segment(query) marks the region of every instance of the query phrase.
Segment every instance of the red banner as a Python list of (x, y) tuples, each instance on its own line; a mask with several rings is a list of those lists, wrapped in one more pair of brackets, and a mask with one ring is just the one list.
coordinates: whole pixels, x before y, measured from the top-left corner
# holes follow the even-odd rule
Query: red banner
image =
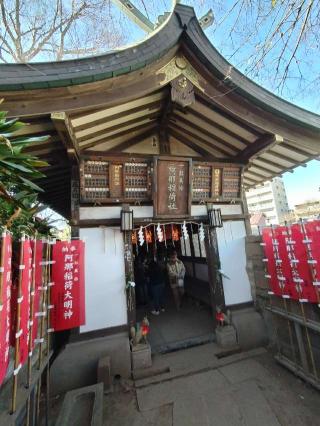
[[(30, 304), (30, 291), (32, 275), (32, 252), (30, 240), (21, 241), (22, 247), (22, 257), (16, 266), (19, 272), (19, 275), (15, 277), (12, 289), (11, 306), (12, 311), (11, 316), (12, 325), (11, 330), (11, 345), (15, 346), (17, 338), (19, 339), (18, 352), (18, 365), (21, 366), (25, 363), (28, 357), (29, 326)], [(20, 304), (20, 310), (19, 329), (17, 329), (17, 308)], [(19, 293), (19, 276), (21, 273), (21, 287)]]
[(276, 255), (275, 246), (276, 248), (277, 241), (275, 241), (270, 228), (264, 228), (262, 235), (264, 247), (265, 258), (263, 259), (266, 265), (267, 272), (266, 277), (269, 281), (271, 290), (272, 293), (276, 295), (281, 296), (283, 292), (281, 286), (279, 286), (278, 274), (277, 267), (275, 259)]
[(0, 269), (1, 281), (2, 286), (1, 287), (0, 314), (0, 386), (2, 383), (6, 374), (9, 362), (10, 334), (10, 316), (11, 280), (12, 243), (11, 236), (12, 235), (4, 233), (2, 236), (1, 247), (2, 256)]
[(54, 306), (51, 312), (51, 326), (55, 331), (59, 331), (77, 327), (85, 324), (85, 293), (84, 270), (84, 242), (79, 240), (68, 242), (57, 242), (53, 246), (52, 258), (54, 263), (52, 269), (52, 280), (54, 284), (51, 291), (51, 304)]
[(293, 281), (299, 293), (299, 300), (307, 302), (316, 303), (318, 302), (318, 298), (317, 293), (313, 285), (311, 271), (310, 266), (308, 262), (307, 241), (307, 236), (303, 234), (302, 228), (300, 224), (295, 224), (291, 226), (292, 237), (293, 243), (292, 248), (294, 255), (297, 260), (292, 266), (292, 273)]
[(319, 303), (320, 295), (320, 221), (303, 224), (297, 224), (290, 226), (279, 226), (273, 229), (267, 227), (263, 231), (263, 241), (265, 248), (265, 257), (264, 261), (267, 262), (268, 277), (270, 281), (271, 291), (276, 295), (286, 298), (291, 298), (300, 302)]
[[(30, 306), (33, 302), (32, 335), (32, 340), (31, 351), (34, 347), (34, 341), (37, 337), (38, 329), (39, 318), (40, 318), (37, 314), (40, 310), (40, 299), (41, 291), (43, 284), (42, 272), (43, 264), (42, 266), (43, 258), (43, 243), (41, 240), (33, 241), (31, 242), (33, 252), (36, 245), (35, 261), (34, 268), (35, 282), (34, 288), (32, 288), (31, 295)], [(34, 259), (34, 252), (33, 257)]]

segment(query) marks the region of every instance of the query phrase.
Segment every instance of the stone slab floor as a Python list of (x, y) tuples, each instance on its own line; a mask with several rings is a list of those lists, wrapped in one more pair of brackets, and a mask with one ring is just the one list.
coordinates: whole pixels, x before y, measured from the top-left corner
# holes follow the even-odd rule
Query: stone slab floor
[(254, 351), (250, 353), (233, 355), (219, 360), (214, 355), (214, 346), (209, 344), (164, 355), (158, 355), (154, 364), (159, 367), (168, 365), (172, 374), (160, 374), (134, 382), (122, 382), (116, 383), (112, 394), (104, 396), (104, 424), (111, 426), (233, 426), (243, 425), (250, 426), (315, 426), (320, 424), (320, 393), (293, 375), (274, 361), (271, 353), (264, 350)]
[(150, 327), (151, 331), (148, 338), (153, 353), (164, 352), (190, 346), (194, 344), (209, 342), (214, 340), (212, 312), (211, 314), (209, 307), (194, 301), (193, 299), (185, 297), (181, 309), (178, 313), (175, 307), (171, 292), (167, 288), (165, 305), (166, 311), (158, 316), (150, 315), (151, 307), (140, 307), (137, 311), (137, 320), (141, 321), (146, 314), (150, 322)]

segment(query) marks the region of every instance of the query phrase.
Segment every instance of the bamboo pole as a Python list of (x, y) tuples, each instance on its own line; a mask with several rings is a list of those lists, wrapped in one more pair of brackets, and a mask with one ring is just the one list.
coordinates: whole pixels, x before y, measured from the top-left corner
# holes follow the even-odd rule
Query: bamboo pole
[[(292, 355), (296, 363), (296, 354), (293, 341), (293, 335), (291, 325), (291, 323), (289, 319), (287, 319), (287, 324), (288, 330), (291, 349)], [(278, 280), (278, 284), (281, 292), (281, 296), (283, 305), (283, 307), (287, 315), (288, 315), (288, 308), (287, 303), (283, 289), (283, 284), (279, 282), (279, 278)], [(277, 245), (273, 245), (273, 251), (276, 263), (281, 260), (279, 254)], [(278, 352), (281, 353), (280, 339), (279, 336), (278, 329), (277, 325), (275, 329), (276, 335), (276, 340), (277, 344)], [(273, 225), (270, 226), (271, 232), (272, 242), (274, 242), (275, 241), (275, 237)], [(268, 292), (269, 296), (270, 309), (273, 305), (272, 299), (272, 295), (271, 292)], [(268, 278), (270, 283), (271, 279), (272, 278)], [(269, 272), (266, 269), (265, 272)]]
[[(299, 300), (300, 308), (304, 324), (306, 337), (307, 339), (308, 346), (310, 359), (311, 361), (313, 371), (316, 378), (318, 378), (314, 357), (309, 334), (305, 312), (303, 304), (301, 301), (303, 298), (300, 282), (297, 286), (298, 291), (299, 295)], [(287, 244), (288, 249), (289, 247), (289, 252), (291, 255), (290, 259), (295, 258), (295, 254), (293, 250), (292, 251), (292, 246), (291, 244)], [(291, 234), (290, 230), (286, 222), (286, 224), (285, 225), (289, 236)]]
[(4, 228), (2, 232), (2, 244), (1, 249), (0, 272), (0, 306), (2, 307), (3, 302), (2, 298), (2, 294), (4, 279), (4, 269), (5, 247), (4, 240), (7, 234), (6, 228)]
[[(21, 313), (21, 303), (18, 302), (21, 297), (22, 277), (23, 271), (22, 267), (24, 260), (23, 252), (25, 237), (23, 233), (20, 242), (19, 266), (19, 276), (17, 297), (17, 301), (16, 324), (15, 330), (17, 335), (20, 329), (20, 325), (21, 321), (20, 317)], [(11, 413), (14, 413), (16, 410), (17, 388), (18, 383), (19, 361), (19, 337), (16, 337), (15, 344), (14, 368), (14, 370), (12, 396)]]
[[(48, 239), (48, 264), (46, 280), (47, 284), (47, 294), (46, 292), (47, 300), (47, 317), (46, 315), (47, 323), (47, 337), (46, 354), (48, 358), (50, 352), (51, 338), (51, 333), (54, 329), (51, 329), (50, 319), (51, 317), (50, 313), (51, 307), (51, 285), (50, 287), (51, 279), (51, 243)], [(49, 420), (49, 413), (50, 383), (50, 370), (49, 359), (46, 370), (46, 414), (45, 418), (46, 420), (46, 426), (48, 426)]]
[(33, 333), (33, 321), (34, 313), (35, 305), (34, 307), (35, 298), (35, 294), (36, 264), (36, 258), (37, 242), (36, 238), (38, 234), (35, 234), (33, 248), (32, 271), (32, 283), (30, 289), (30, 301), (29, 324), (29, 338), (28, 347), (29, 351), (28, 362), (27, 387), (28, 389), (31, 383), (32, 365), (31, 354), (32, 356), (33, 338), (34, 338)]
[[(45, 263), (44, 274), (42, 284), (41, 307), (41, 316), (40, 329), (39, 338), (40, 336), (39, 345), (38, 368), (39, 371), (41, 368), (43, 353), (43, 345), (45, 336), (48, 333), (44, 333), (45, 325), (45, 316), (47, 315), (46, 304), (46, 300), (47, 300), (46, 296), (48, 281), (47, 282), (49, 263), (49, 244), (47, 239), (46, 242), (46, 246)], [(41, 376), (40, 376), (37, 387), (37, 392), (36, 415), (36, 422), (38, 423), (39, 418), (40, 414), (40, 409), (41, 387)]]
[[(29, 324), (29, 331), (28, 354), (28, 360), (27, 377), (27, 381), (26, 388), (29, 388), (31, 383), (32, 369), (32, 357), (33, 337), (34, 339), (33, 332), (33, 326), (35, 293), (36, 263), (37, 237), (37, 233), (35, 233), (34, 240), (33, 248), (32, 269), (32, 282), (30, 288), (30, 301)], [(27, 411), (26, 426), (29, 426), (30, 422), (30, 392), (27, 401)]]

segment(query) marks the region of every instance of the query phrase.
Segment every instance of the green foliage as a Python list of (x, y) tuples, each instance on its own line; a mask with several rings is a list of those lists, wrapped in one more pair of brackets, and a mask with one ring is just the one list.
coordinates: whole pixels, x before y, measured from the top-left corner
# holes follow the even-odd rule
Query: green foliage
[(27, 125), (16, 119), (6, 119), (6, 112), (0, 111), (0, 215), (1, 225), (11, 228), (16, 232), (23, 231), (30, 234), (38, 228), (40, 233), (46, 229), (47, 233), (48, 227), (40, 225), (34, 217), (39, 206), (38, 193), (43, 190), (33, 181), (44, 176), (39, 170), (39, 168), (49, 165), (45, 162), (41, 161), (36, 157), (23, 151), (31, 144), (42, 142), (47, 140), (48, 136), (35, 137), (15, 136), (15, 132)]

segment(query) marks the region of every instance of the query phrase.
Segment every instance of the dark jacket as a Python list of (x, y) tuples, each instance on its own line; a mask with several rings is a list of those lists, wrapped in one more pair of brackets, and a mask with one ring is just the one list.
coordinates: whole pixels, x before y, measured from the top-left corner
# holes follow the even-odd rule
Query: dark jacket
[(165, 270), (160, 265), (155, 262), (152, 262), (149, 266), (149, 271), (148, 271), (150, 286), (154, 286), (165, 285), (166, 277)]

